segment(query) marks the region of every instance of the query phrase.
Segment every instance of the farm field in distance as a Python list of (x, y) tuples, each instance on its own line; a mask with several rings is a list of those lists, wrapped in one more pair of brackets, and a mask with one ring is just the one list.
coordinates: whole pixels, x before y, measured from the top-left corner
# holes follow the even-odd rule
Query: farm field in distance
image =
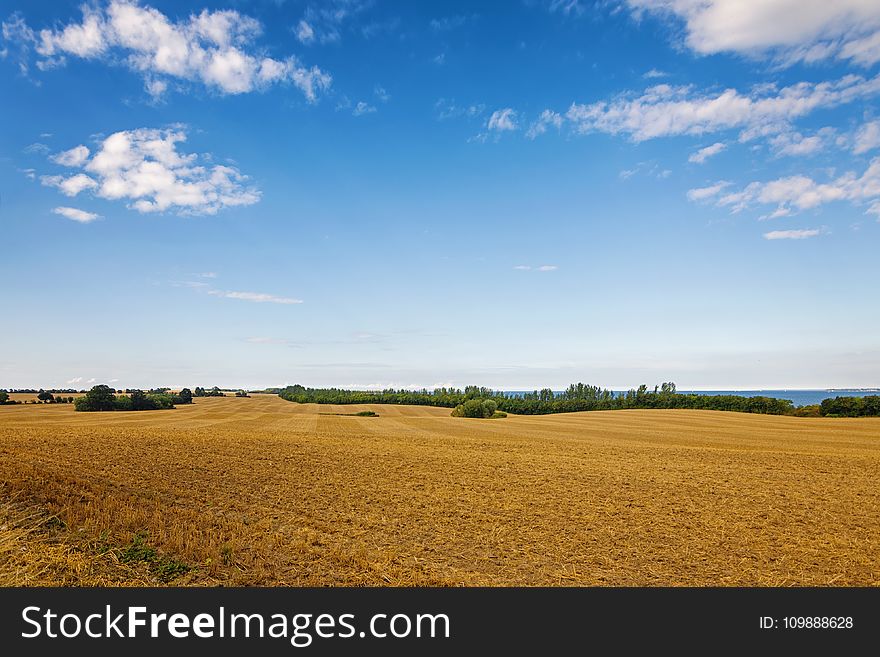
[[(246, 398), (201, 398), (170, 411), (75, 413), (71, 404), (0, 406), (0, 531), (0, 585), (25, 585), (411, 585), (826, 586), (877, 586), (880, 580), (880, 418), (807, 418), (689, 410), (623, 410), (477, 420), (451, 417), (447, 408), (379, 405), (325, 406), (291, 403), (269, 394)], [(332, 415), (373, 409), (380, 417)]]

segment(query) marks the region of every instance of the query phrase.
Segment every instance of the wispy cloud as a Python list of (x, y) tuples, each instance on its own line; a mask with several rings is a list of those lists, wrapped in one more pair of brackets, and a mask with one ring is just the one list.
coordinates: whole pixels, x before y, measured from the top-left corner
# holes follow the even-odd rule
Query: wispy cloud
[(441, 121), (458, 118), (467, 118), (472, 119), (481, 115), (485, 110), (485, 104), (469, 104), (461, 105), (457, 104), (455, 100), (441, 98), (436, 101), (434, 107), (437, 113), (437, 119)]
[(564, 120), (561, 115), (549, 109), (545, 109), (540, 115), (538, 119), (532, 123), (526, 133), (526, 137), (530, 139), (534, 139), (538, 136), (545, 133), (551, 125), (557, 130), (561, 129)]
[(679, 135), (701, 135), (732, 129), (742, 129), (746, 138), (779, 131), (787, 126), (789, 122), (819, 109), (830, 108), (877, 95), (880, 91), (880, 75), (868, 79), (855, 75), (848, 75), (837, 80), (816, 83), (802, 82), (780, 89), (770, 86), (757, 87), (745, 93), (732, 89), (714, 93), (698, 93), (690, 86), (655, 85), (638, 96), (624, 94), (612, 100), (586, 104), (573, 103), (564, 115), (577, 134), (596, 132), (625, 135), (638, 142), (660, 137)]
[(763, 234), (764, 239), (769, 240), (800, 240), (818, 236), (822, 232), (818, 229), (797, 229), (793, 230), (783, 230), (771, 231)]
[(494, 131), (500, 132), (517, 130), (517, 112), (511, 108), (505, 108), (494, 111), (491, 115), (487, 123), (487, 130)]
[(88, 223), (98, 219), (100, 215), (75, 208), (61, 206), (53, 209), (52, 212), (65, 217), (71, 220), (81, 223)]
[(712, 185), (700, 188), (691, 189), (687, 193), (687, 198), (692, 201), (702, 201), (717, 196), (720, 192), (731, 184), (729, 181), (720, 181)]
[(857, 131), (855, 137), (853, 151), (854, 154), (861, 154), (880, 147), (880, 119), (863, 124)]
[(33, 154), (45, 154), (51, 151), (50, 147), (45, 144), (39, 142), (35, 142), (25, 147), (23, 150), (24, 153), (32, 155)]
[(374, 113), (378, 110), (376, 107), (371, 105), (364, 101), (359, 101), (355, 106), (352, 112), (353, 116), (361, 116), (367, 114)]
[(431, 28), (434, 32), (445, 32), (453, 30), (462, 26), (471, 21), (476, 20), (477, 16), (475, 15), (470, 15), (460, 14), (451, 16), (432, 19), (429, 24)]
[(379, 85), (374, 85), (374, 95), (380, 102), (385, 103), (390, 102), (391, 96), (386, 89)]
[(770, 148), (779, 156), (788, 156), (801, 157), (813, 154), (823, 149), (832, 140), (836, 131), (832, 128), (826, 127), (821, 129), (812, 135), (804, 136), (800, 132), (792, 131), (783, 132), (769, 139)]
[(726, 149), (726, 144), (719, 142), (713, 144), (700, 149), (689, 156), (688, 161), (694, 163), (701, 164), (711, 157), (721, 152)]
[(851, 171), (825, 182), (818, 182), (809, 176), (797, 175), (784, 177), (764, 182), (752, 182), (739, 191), (729, 193), (717, 198), (716, 205), (730, 208), (733, 213), (755, 205), (776, 205), (776, 210), (772, 216), (785, 216), (798, 211), (809, 210), (834, 201), (848, 201), (854, 204), (868, 204), (867, 212), (880, 216), (880, 158), (874, 158), (861, 176)]
[(357, 15), (365, 11), (372, 3), (368, 0), (324, 0), (309, 5), (293, 31), (300, 42), (307, 45), (314, 43), (327, 44), (341, 42), (343, 25), (353, 21)]
[(246, 291), (231, 291), (212, 289), (207, 291), (207, 294), (219, 297), (246, 301), (258, 303), (267, 303), (287, 305), (302, 304), (303, 300), (287, 297), (283, 297), (270, 294)]
[(513, 269), (521, 271), (549, 272), (558, 270), (560, 268), (556, 265), (552, 265), (548, 264), (537, 266), (525, 265), (521, 264), (513, 267)]

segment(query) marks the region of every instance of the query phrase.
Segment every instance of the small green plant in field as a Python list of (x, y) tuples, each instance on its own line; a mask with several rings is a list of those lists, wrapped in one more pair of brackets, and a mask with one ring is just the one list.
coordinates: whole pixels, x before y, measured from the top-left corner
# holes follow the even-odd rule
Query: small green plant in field
[(232, 547), (228, 544), (224, 544), (220, 550), (220, 554), (221, 560), (224, 565), (232, 565), (234, 561), (234, 551)]
[(378, 417), (378, 414), (373, 411), (368, 410), (364, 411), (361, 411), (354, 414), (355, 416), (370, 417)]
[(158, 554), (154, 548), (146, 544), (147, 533), (139, 532), (133, 539), (131, 544), (119, 551), (119, 560), (124, 563), (133, 564), (142, 562), (148, 564), (150, 570), (163, 582), (168, 582), (191, 570), (190, 566)]

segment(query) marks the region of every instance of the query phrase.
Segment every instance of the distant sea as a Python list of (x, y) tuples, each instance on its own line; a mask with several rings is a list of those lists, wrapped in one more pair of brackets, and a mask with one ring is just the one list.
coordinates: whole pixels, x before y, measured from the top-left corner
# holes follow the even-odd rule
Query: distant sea
[[(693, 391), (683, 390), (676, 390), (682, 394), (717, 395), (735, 395), (748, 397), (763, 396), (791, 400), (795, 406), (818, 404), (826, 398), (843, 397), (856, 397), (872, 395), (880, 395), (880, 389), (876, 388), (866, 389), (812, 389), (776, 390), (697, 390)], [(505, 391), (506, 395), (515, 396), (523, 395), (525, 391)], [(616, 396), (622, 394), (626, 391), (614, 391)]]

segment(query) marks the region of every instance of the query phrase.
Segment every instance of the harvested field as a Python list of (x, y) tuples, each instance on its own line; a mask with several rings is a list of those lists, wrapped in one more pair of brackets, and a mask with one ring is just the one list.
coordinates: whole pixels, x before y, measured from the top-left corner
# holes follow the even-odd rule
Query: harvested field
[[(246, 398), (204, 398), (173, 410), (129, 413), (75, 413), (71, 405), (0, 406), (0, 495), (6, 502), (0, 524), (0, 584), (172, 583), (179, 585), (834, 585), (879, 585), (880, 576), (880, 419), (801, 418), (702, 411), (634, 410), (476, 420), (449, 417), (449, 409), (397, 406), (325, 406), (293, 404), (265, 394)], [(380, 417), (330, 415), (374, 409)]]

